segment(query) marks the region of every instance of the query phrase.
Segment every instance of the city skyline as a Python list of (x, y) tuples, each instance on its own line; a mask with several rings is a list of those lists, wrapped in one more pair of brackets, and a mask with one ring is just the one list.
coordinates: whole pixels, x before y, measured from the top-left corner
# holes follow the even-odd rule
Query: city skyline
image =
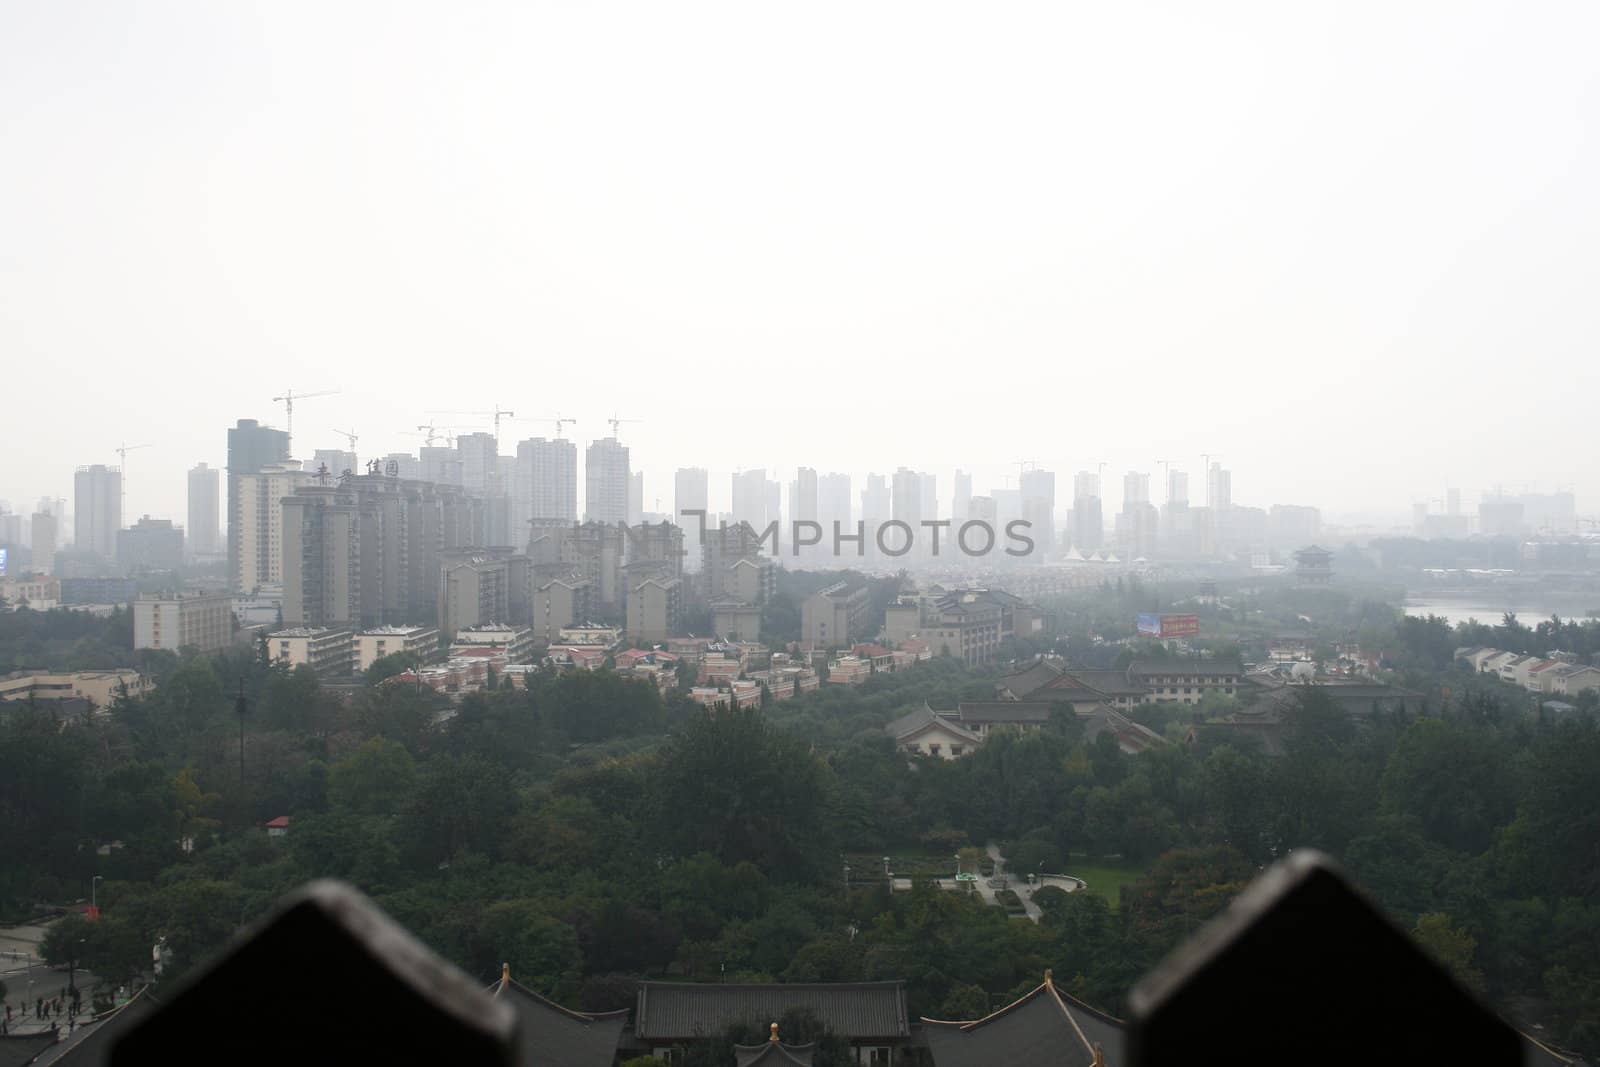
[[(1485, 3), (1451, 10), (1447, 36), (1425, 12), (1176, 12), (1152, 25), (1134, 10), (1030, 6), (1025, 21), (944, 19), (913, 6), (814, 9), (801, 21), (744, 11), (752, 49), (724, 49), (725, 12), (637, 10), (623, 33), (600, 11), (511, 7), (442, 35), (429, 12), (355, 5), (308, 26), (295, 10), (123, 8), (90, 25), (61, 6), (9, 20), (0, 47), (0, 94), (10, 150), (29, 164), (0, 173), (0, 228), (7, 234), (0, 344), (16, 367), (54, 368), (78, 383), (69, 410), (33, 403), (9, 409), (0, 494), (18, 510), (42, 494), (62, 495), (77, 464), (114, 464), (125, 441), (126, 515), (183, 516), (183, 471), (224, 460), (217, 425), (241, 415), (288, 428), (278, 397), (293, 389), (296, 457), (349, 444), (363, 457), (415, 449), (415, 428), (447, 410), (577, 418), (565, 431), (585, 447), (618, 414), (654, 499), (681, 465), (733, 470), (891, 472), (904, 464), (996, 488), (1027, 458), (1065, 477), (1107, 462), (1107, 476), (1210, 452), (1240, 473), (1239, 500), (1313, 503), (1338, 515), (1407, 516), (1415, 499), (1533, 485), (1600, 501), (1583, 419), (1547, 415), (1561, 386), (1590, 384), (1600, 250), (1584, 239), (1600, 174), (1586, 43), (1600, 31), (1600, 8), (1561, 4), (1564, 31)], [(518, 419), (499, 425), (500, 448), (553, 427)], [(607, 56), (596, 92), (570, 92), (596, 82), (589, 43)], [(450, 417), (493, 433), (487, 416)]]

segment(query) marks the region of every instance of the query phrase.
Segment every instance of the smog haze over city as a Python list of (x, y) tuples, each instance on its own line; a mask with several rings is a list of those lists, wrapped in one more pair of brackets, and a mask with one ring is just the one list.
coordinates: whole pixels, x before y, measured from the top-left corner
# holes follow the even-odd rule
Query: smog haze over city
[(371, 1061), (627, 1067), (1149, 1067), (1169, 1063), (1465, 1063), (1600, 1064), (1600, 475), (1590, 411), (1600, 380), (1600, 7), (1593, 3), (813, 3), (0, 2), (0, 874), (0, 1065)]
[[(1407, 521), (1412, 504), (1461, 486), (1469, 504), (1494, 489), (1571, 490), (1591, 512), (1600, 493), (1581, 419), (1543, 417), (1559, 382), (1592, 383), (1597, 321), (1595, 75), (1585, 56), (1600, 16), (1589, 6), (1434, 5), (1162, 8), (1017, 5), (980, 15), (949, 5), (830, 5), (793, 15), (735, 5), (490, 5), (458, 18), (433, 5), (49, 5), (10, 7), (0, 48), (6, 142), (0, 342), (19, 389), (48, 370), (73, 382), (71, 404), (12, 404), (0, 492), (15, 507), (64, 491), (75, 465), (118, 462), (118, 443), (150, 445), (128, 461), (128, 513), (181, 517), (186, 467), (226, 461), (222, 426), (243, 415), (282, 426), (281, 393), (339, 390), (301, 410), (296, 444), (344, 448), (335, 429), (358, 433), (361, 456), (416, 450), (415, 425), (485, 408), (577, 418), (569, 437), (598, 439), (615, 413), (664, 513), (675, 468), (734, 469), (973, 472), (978, 489), (1013, 487), (1019, 459), (1053, 470), (1155, 471), (1158, 458), (1198, 471), (1206, 453), (1224, 458), (1240, 501), (1318, 505), (1332, 518)], [(552, 430), (522, 420), (501, 428), (508, 442)]]

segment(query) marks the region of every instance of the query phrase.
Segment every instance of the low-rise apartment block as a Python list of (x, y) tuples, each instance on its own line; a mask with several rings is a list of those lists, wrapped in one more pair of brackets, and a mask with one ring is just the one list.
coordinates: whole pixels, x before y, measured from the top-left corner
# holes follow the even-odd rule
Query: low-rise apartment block
[(232, 641), (234, 620), (229, 596), (221, 591), (189, 594), (146, 594), (134, 602), (134, 648), (139, 649), (166, 649), (174, 651), (188, 647), (203, 652), (214, 652), (226, 648)]
[(42, 700), (74, 698), (89, 700), (96, 708), (107, 708), (123, 693), (135, 698), (145, 695), (153, 687), (147, 679), (133, 669), (109, 669), (68, 672), (53, 672), (22, 670), (0, 677), (0, 700), (25, 700), (31, 698)]
[(304, 665), (310, 667), (324, 678), (344, 678), (354, 673), (356, 661), (356, 645), (354, 632), (348, 628), (323, 628), (293, 627), (270, 633), (266, 641), (266, 655), (269, 663), (285, 665), (289, 670)]
[(365, 672), (378, 659), (398, 653), (411, 653), (417, 657), (418, 662), (425, 663), (435, 658), (439, 650), (439, 632), (436, 628), (416, 626), (386, 626), (361, 631), (356, 636), (356, 671)]
[(457, 631), (451, 644), (450, 655), (455, 657), (461, 650), (477, 647), (491, 647), (506, 654), (508, 663), (523, 663), (531, 660), (535, 644), (535, 637), (532, 629), (501, 624), (488, 624), (463, 628)]

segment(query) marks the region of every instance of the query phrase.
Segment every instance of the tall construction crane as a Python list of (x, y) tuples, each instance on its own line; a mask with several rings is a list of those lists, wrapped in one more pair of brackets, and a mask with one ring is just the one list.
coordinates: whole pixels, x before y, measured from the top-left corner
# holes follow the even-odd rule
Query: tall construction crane
[(119, 511), (125, 523), (127, 518), (125, 505), (126, 497), (127, 475), (126, 454), (130, 451), (151, 447), (148, 443), (128, 446), (123, 441), (115, 450), (120, 457), (119, 484), (120, 490)]
[(1174, 461), (1167, 459), (1158, 459), (1154, 461), (1163, 468), (1163, 488), (1164, 498), (1169, 505), (1173, 503), (1172, 494), (1171, 468)]
[(332, 432), (344, 437), (349, 441), (349, 450), (353, 453), (355, 452), (358, 435), (352, 432), (334, 429)]
[(515, 412), (508, 409), (500, 409), (497, 404), (491, 411), (438, 411), (429, 413), (432, 414), (467, 415), (477, 417), (490, 417), (493, 421), (496, 450), (498, 454), (500, 435), (500, 423), (503, 418), (515, 418)]
[(629, 418), (620, 418), (615, 415), (606, 420), (612, 427), (612, 436), (617, 438), (619, 425), (623, 423), (637, 423), (644, 420)]
[(541, 423), (554, 423), (556, 430), (556, 436), (559, 440), (563, 435), (563, 429), (565, 425), (578, 423), (575, 418), (564, 416), (558, 414), (551, 416), (529, 417), (519, 420)]
[(456, 431), (468, 430), (473, 431), (479, 430), (482, 426), (440, 426), (430, 423), (416, 426), (418, 433), (407, 432), (407, 436), (424, 436), (424, 447), (432, 447), (439, 437), (444, 437), (447, 447), (454, 447)]
[(281, 402), (285, 404), (286, 424), (286, 431), (292, 456), (292, 440), (293, 408), (295, 400), (300, 400), (335, 395), (340, 391), (329, 390), (307, 393), (296, 393), (291, 389), (286, 391), (283, 395), (272, 398), (273, 402)]

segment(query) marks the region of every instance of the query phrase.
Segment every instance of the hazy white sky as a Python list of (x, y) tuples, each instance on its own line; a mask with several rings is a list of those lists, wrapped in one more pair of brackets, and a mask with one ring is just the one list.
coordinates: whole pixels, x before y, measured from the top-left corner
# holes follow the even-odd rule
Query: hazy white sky
[[(1056, 468), (1062, 497), (1074, 470), (1106, 462), (1114, 506), (1123, 470), (1175, 458), (1197, 474), (1202, 451), (1221, 454), (1239, 503), (1315, 502), (1331, 512), (1400, 513), (1446, 486), (1575, 488), (1581, 512), (1600, 511), (1593, 441), (1600, 276), (1600, 6), (1592, 3), (1406, 4), (760, 4), (36, 3), (0, 1), (0, 497), (25, 510), (43, 493), (69, 496), (75, 464), (115, 461), (118, 440), (153, 445), (129, 456), (128, 510), (183, 518), (185, 468), (225, 460), (225, 428), (242, 415), (280, 424), (282, 390), (341, 389), (296, 411), (297, 453), (338, 444), (333, 428), (355, 430), (362, 455), (416, 447), (409, 430), (434, 410), (509, 407), (524, 415), (574, 414), (585, 442), (612, 412), (644, 420), (622, 430), (665, 508), (674, 466), (711, 467), (714, 506), (736, 467), (936, 471), (946, 506), (952, 467), (997, 487), (1023, 457)], [(508, 441), (550, 428), (514, 422)]]

